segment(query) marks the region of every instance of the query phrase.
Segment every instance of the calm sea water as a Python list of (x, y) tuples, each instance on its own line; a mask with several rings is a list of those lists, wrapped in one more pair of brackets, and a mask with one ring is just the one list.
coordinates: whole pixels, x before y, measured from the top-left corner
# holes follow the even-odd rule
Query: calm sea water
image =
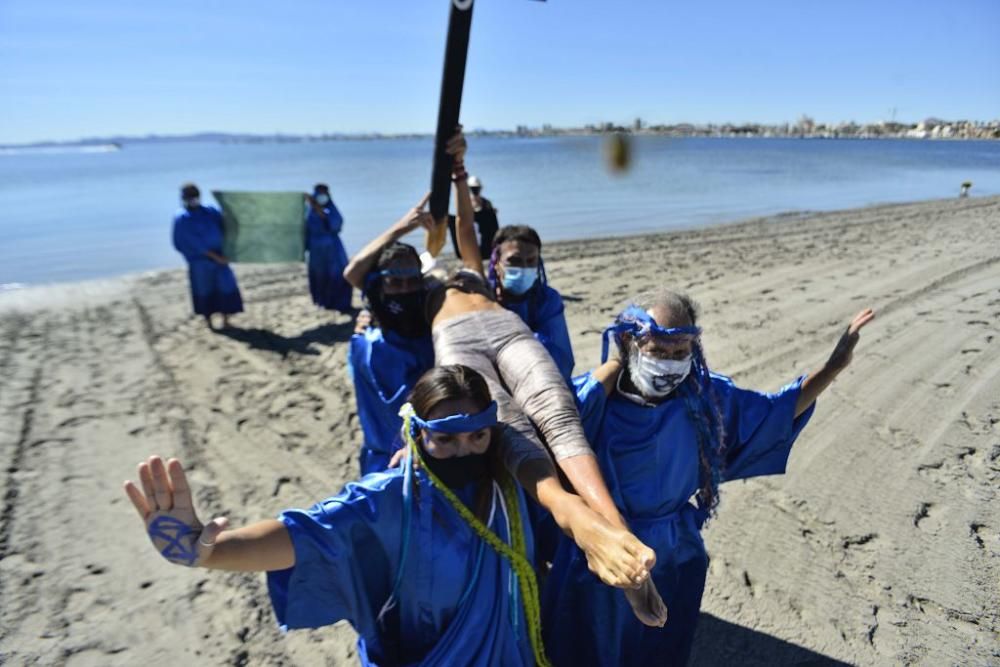
[[(603, 166), (600, 140), (594, 136), (526, 139), (471, 138), (469, 169), (484, 181), (484, 194), (498, 206), (501, 224), (523, 223), (535, 226), (545, 240), (609, 236), (686, 228), (791, 210), (827, 210), (872, 204), (956, 196), (962, 181), (973, 181), (973, 195), (1000, 194), (1000, 142), (838, 141), (782, 139), (703, 139), (637, 138), (632, 169), (622, 177), (609, 174)], [(184, 265), (170, 243), (170, 222), (177, 209), (178, 184), (190, 180), (200, 184), (204, 196), (211, 189), (308, 190), (317, 181), (327, 181), (345, 218), (343, 237), (349, 253), (355, 251), (418, 200), (429, 183), (431, 140), (347, 141), (304, 144), (187, 144), (129, 145), (115, 153), (0, 154), (0, 285), (32, 284), (78, 280)]]

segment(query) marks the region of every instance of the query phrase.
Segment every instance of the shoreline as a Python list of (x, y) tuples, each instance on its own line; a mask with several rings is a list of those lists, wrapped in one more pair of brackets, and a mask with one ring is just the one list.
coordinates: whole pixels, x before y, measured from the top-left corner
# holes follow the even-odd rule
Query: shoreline
[[(679, 232), (545, 244), (546, 273), (563, 296), (579, 374), (599, 363), (602, 333), (628, 297), (660, 285), (686, 291), (700, 304), (707, 363), (745, 387), (768, 391), (822, 365), (851, 315), (870, 305), (878, 315), (862, 336), (852, 363), (824, 395), (791, 453), (786, 474), (723, 485), (718, 516), (702, 531), (711, 560), (691, 665), (986, 664), (1000, 656), (1000, 615), (994, 596), (1000, 573), (1000, 343), (1000, 197), (981, 197), (766, 217)], [(356, 664), (355, 634), (347, 624), (284, 634), (277, 629), (262, 575), (189, 570), (168, 564), (153, 551), (120, 487), (140, 459), (152, 453), (182, 458), (202, 517), (226, 515), (235, 526), (333, 495), (357, 475), (361, 433), (345, 358), (353, 322), (312, 306), (301, 265), (237, 267), (247, 309), (227, 332), (212, 333), (192, 314), (183, 268), (109, 280), (114, 289), (79, 296), (70, 288), (57, 304), (35, 297), (27, 310), (0, 312), (0, 654), (15, 664)]]
[[(145, 279), (154, 279), (158, 276), (186, 270), (185, 266), (151, 268), (147, 270), (73, 280), (38, 283), (21, 283), (17, 282), (0, 284), (0, 312), (32, 311), (52, 305), (52, 300), (82, 298), (91, 303), (105, 294), (110, 298), (128, 284)], [(957, 198), (944, 198), (898, 202), (881, 202), (858, 207), (823, 210), (790, 210), (769, 214), (679, 227), (657, 232), (644, 232), (596, 236), (574, 239), (562, 239), (544, 242), (547, 257), (554, 252), (562, 255), (561, 250), (594, 244), (603, 245), (617, 241), (627, 243), (645, 240), (650, 241), (668, 237), (684, 238), (713, 230), (771, 224), (816, 217), (831, 216), (860, 211), (875, 213), (885, 209), (949, 202)], [(283, 264), (234, 264), (234, 269), (239, 273), (271, 269), (292, 270), (298, 263)], [(967, 197), (964, 201), (990, 203), (1000, 200), (1000, 194)], [(452, 262), (455, 256), (447, 245), (440, 258)], [(73, 295), (64, 298), (67, 291)]]

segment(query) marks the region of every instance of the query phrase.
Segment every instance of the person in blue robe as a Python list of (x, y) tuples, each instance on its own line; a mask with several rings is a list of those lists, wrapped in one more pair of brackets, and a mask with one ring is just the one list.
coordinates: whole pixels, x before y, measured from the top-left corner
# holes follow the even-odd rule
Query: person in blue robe
[(241, 295), (235, 277), (228, 260), (223, 254), (223, 220), (220, 212), (215, 208), (201, 205), (200, 192), (196, 185), (188, 183), (181, 187), (183, 210), (176, 215), (173, 222), (173, 245), (188, 263), (190, 288), (194, 312), (204, 317), (209, 328), (213, 328), (212, 315), (218, 313), (223, 315), (223, 327), (229, 326), (229, 315), (242, 312), (243, 306)]
[[(585, 439), (574, 399), (552, 359), (519, 317), (496, 304), (485, 278), (479, 248), (469, 242), (472, 208), (461, 158), (466, 142), (459, 130), (448, 145), (454, 156), (458, 225), (465, 261), (473, 272), (436, 285), (422, 318), (412, 318), (412, 304), (395, 296), (377, 316), (384, 321), (398, 320), (413, 327), (425, 327), (433, 321), (436, 363), (442, 363), (444, 350), (450, 363), (471, 365), (487, 378), (515, 436), (503, 440), (505, 466), (537, 503), (550, 512), (554, 523), (581, 544), (591, 568), (608, 585), (632, 588), (647, 578), (654, 559), (653, 552), (629, 533), (603, 483), (596, 459)], [(383, 249), (404, 234), (421, 226), (430, 229), (443, 224), (426, 211), (429, 194), (355, 257), (344, 274), (354, 285), (362, 286)], [(401, 291), (406, 281), (417, 280), (415, 266), (400, 273), (374, 274), (379, 281), (393, 280)], [(584, 497), (567, 492), (556, 472), (548, 447), (555, 453), (561, 469)], [(530, 418), (539, 423), (549, 445), (542, 444)], [(477, 326), (491, 330), (489, 335), (477, 335)], [(414, 302), (422, 306), (425, 297), (418, 293)], [(503, 382), (497, 364), (505, 367)], [(512, 386), (518, 398), (509, 395)], [(458, 287), (459, 282), (472, 291)]]
[(399, 411), (415, 383), (434, 363), (433, 344), (424, 309), (427, 290), (417, 249), (397, 241), (420, 225), (418, 216), (409, 216), (402, 219), (366, 246), (353, 257), (344, 272), (345, 279), (361, 290), (369, 312), (362, 312), (348, 349), (348, 369), (352, 379), (364, 441), (360, 455), (361, 474), (386, 470), (392, 456), (400, 447), (399, 432), (402, 424)]
[(171, 563), (227, 570), (266, 571), (270, 597), (277, 621), (284, 629), (313, 628), (347, 620), (357, 632), (361, 665), (430, 665), (513, 666), (548, 665), (541, 641), (538, 586), (531, 566), (532, 538), (521, 517), (526, 510), (524, 494), (504, 469), (495, 443), (501, 431), (485, 380), (470, 368), (451, 366), (432, 369), (418, 383), (404, 412), (409, 455), (401, 468), (366, 476), (337, 494), (306, 509), (286, 510), (278, 518), (229, 531), (224, 518), (201, 524), (193, 508), (191, 493), (180, 462), (153, 457), (139, 466), (140, 485), (127, 481), (125, 491), (142, 518), (155, 548)]
[(433, 344), (430, 335), (410, 338), (384, 325), (366, 327), (352, 336), (348, 353), (348, 369), (354, 385), (358, 416), (364, 439), (359, 462), (362, 475), (385, 470), (392, 456), (400, 447), (399, 432), (402, 422), (398, 412), (417, 379), (434, 364)]
[(565, 316), (565, 307), (560, 293), (548, 284), (541, 255), (542, 244), (539, 235), (532, 227), (520, 225), (510, 225), (500, 229), (494, 240), (487, 276), (490, 286), (495, 292), (498, 303), (519, 315), (550, 354), (564, 377), (569, 384), (575, 362)]
[(345, 249), (339, 235), (343, 225), (343, 217), (333, 202), (327, 185), (320, 183), (315, 186), (312, 195), (306, 195), (307, 206), (305, 244), (308, 255), (308, 277), (310, 293), (314, 303), (322, 308), (339, 311), (346, 314), (352, 314), (352, 286), (342, 277), (348, 261)]
[(871, 310), (863, 311), (853, 320), (828, 361), (819, 371), (797, 378), (773, 394), (742, 389), (725, 376), (709, 372), (701, 346), (696, 310), (689, 298), (666, 290), (641, 297), (621, 314), (605, 335), (615, 337), (622, 356), (575, 380), (582, 421), (616, 504), (637, 536), (656, 551), (657, 560), (643, 595), (661, 598), (668, 612), (664, 626), (654, 618), (638, 621), (622, 595), (602, 585), (589, 573), (577, 549), (561, 537), (544, 595), (543, 616), (546, 640), (554, 665), (684, 665), (689, 658), (709, 562), (700, 531), (717, 504), (719, 482), (784, 473), (792, 445), (813, 414), (816, 398), (849, 363), (860, 329), (874, 316)]

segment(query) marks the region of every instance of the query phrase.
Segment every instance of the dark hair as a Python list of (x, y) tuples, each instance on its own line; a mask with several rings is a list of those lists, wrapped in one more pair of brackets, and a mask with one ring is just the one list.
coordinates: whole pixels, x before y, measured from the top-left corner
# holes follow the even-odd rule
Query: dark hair
[(401, 258), (410, 258), (419, 265), (420, 259), (418, 252), (413, 246), (396, 241), (394, 241), (382, 247), (376, 258), (375, 268), (379, 270), (384, 269), (392, 263)]
[[(492, 400), (488, 385), (482, 375), (470, 367), (455, 364), (433, 367), (422, 375), (415, 384), (409, 396), (409, 400), (419, 418), (426, 419), (439, 403), (451, 400), (471, 399), (479, 410), (485, 409)], [(506, 474), (500, 456), (500, 447), (496, 445), (502, 433), (500, 425), (491, 428), (490, 447), (487, 453), (487, 464), (489, 472), (489, 479), (480, 484), (476, 491), (474, 504), (471, 509), (481, 521), (487, 521), (492, 493), (492, 480), (500, 480), (502, 475)], [(426, 461), (432, 468), (433, 461)]]
[[(688, 416), (695, 428), (699, 446), (700, 486), (697, 496), (698, 506), (707, 518), (713, 514), (718, 504), (718, 489), (725, 461), (725, 432), (719, 399), (712, 384), (703, 348), (699, 339), (692, 345), (692, 371), (677, 390), (683, 399)], [(657, 308), (669, 310), (672, 319), (686, 317), (691, 326), (696, 326), (699, 313), (698, 304), (686, 294), (666, 289), (660, 289), (639, 295), (632, 302), (647, 311)], [(658, 323), (665, 327), (669, 323)]]
[(536, 230), (530, 226), (524, 225), (507, 225), (499, 229), (494, 239), (493, 244), (494, 248), (498, 248), (503, 242), (514, 241), (523, 242), (537, 246), (541, 251), (542, 243)]
[[(509, 225), (501, 228), (494, 238), (492, 252), (488, 263), (487, 274), (487, 282), (491, 291), (496, 292), (499, 281), (496, 268), (500, 258), (500, 246), (506, 242), (520, 242), (535, 245), (540, 253), (542, 248), (540, 237), (535, 229), (526, 225)], [(543, 288), (539, 289), (532, 289), (527, 296), (527, 311), (525, 320), (529, 327), (533, 329), (538, 325), (537, 319), (540, 307), (540, 301), (543, 296), (548, 283), (543, 260), (539, 255), (539, 279), (538, 284)]]
[(316, 183), (313, 190), (315, 192), (321, 189), (325, 190), (329, 193), (329, 186), (325, 183)]
[(409, 399), (417, 416), (426, 420), (435, 407), (442, 401), (470, 399), (476, 404), (478, 410), (484, 410), (492, 400), (488, 385), (481, 375), (470, 367), (458, 364), (433, 367), (423, 374), (413, 387)]
[(180, 189), (182, 196), (188, 192), (192, 192), (200, 195), (200, 190), (193, 182), (187, 182), (182, 184)]
[(414, 246), (395, 241), (382, 247), (376, 257), (372, 270), (366, 278), (365, 284), (362, 290), (362, 295), (366, 298), (370, 298), (381, 291), (381, 281), (377, 280), (377, 272), (385, 269), (395, 262), (401, 259), (411, 259), (420, 267), (420, 257)]

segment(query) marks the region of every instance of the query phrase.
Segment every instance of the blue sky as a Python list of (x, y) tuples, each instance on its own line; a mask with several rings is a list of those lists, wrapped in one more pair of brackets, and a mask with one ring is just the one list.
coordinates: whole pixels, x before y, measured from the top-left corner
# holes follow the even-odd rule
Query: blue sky
[[(920, 120), (926, 117), (992, 119), (1000, 117), (1000, 3), (995, 0), (835, 2), (676, 2), (672, 0), (477, 0), (463, 112), (466, 127), (509, 128), (519, 124), (577, 125), (605, 120), (626, 122), (637, 116), (653, 122), (784, 122), (806, 113), (823, 122), (883, 120), (894, 107), (900, 120)], [(316, 133), (325, 132), (428, 132), (434, 129), (449, 3), (445, 0), (303, 0), (292, 2), (177, 0), (167, 3), (90, 0), (0, 0), (0, 144), (97, 136), (207, 131)]]

